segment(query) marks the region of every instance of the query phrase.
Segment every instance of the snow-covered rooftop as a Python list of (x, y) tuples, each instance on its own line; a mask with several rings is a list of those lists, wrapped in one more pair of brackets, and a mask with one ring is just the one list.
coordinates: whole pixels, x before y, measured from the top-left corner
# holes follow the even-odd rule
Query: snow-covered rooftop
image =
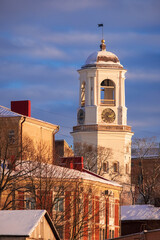
[[(97, 175), (89, 171), (85, 172), (77, 170), (54, 165), (46, 163), (42, 163), (33, 161), (23, 161), (17, 166), (16, 170), (20, 170), (19, 168), (25, 169), (24, 171), (29, 172), (27, 173), (32, 174), (36, 177), (39, 177), (39, 175), (46, 177), (46, 175), (49, 177), (57, 178), (65, 180), (66, 179), (71, 181), (76, 179), (87, 180), (97, 182), (114, 186), (121, 187), (121, 185), (114, 181), (108, 180)], [(31, 169), (34, 169), (32, 172)]]
[(121, 220), (139, 220), (160, 220), (160, 208), (152, 206), (153, 205), (131, 205), (129, 206), (122, 206), (121, 209)]
[(19, 114), (14, 112), (7, 108), (0, 105), (0, 117), (12, 117), (23, 116)]
[(86, 66), (94, 65), (99, 66), (99, 65), (108, 66), (113, 65), (111, 66), (119, 67), (123, 68), (123, 67), (120, 63), (118, 58), (114, 53), (104, 50), (100, 51), (98, 51), (94, 52), (88, 56), (88, 57), (86, 61), (84, 66), (82, 66), (82, 68)]
[[(0, 116), (1, 118), (6, 117), (22, 117), (25, 115), (19, 114), (17, 113), (10, 110), (10, 109), (0, 105)], [(38, 121), (40, 123), (47, 124), (47, 125), (52, 127), (53, 126), (57, 128), (58, 130), (59, 128), (59, 126), (54, 124), (50, 123), (37, 119), (31, 117), (25, 116), (25, 117), (29, 119)]]
[(1, 210), (0, 213), (0, 236), (4, 235), (11, 236), (9, 235), (20, 236), (29, 236), (33, 231), (39, 222), (43, 215), (44, 216), (46, 212), (46, 210)]

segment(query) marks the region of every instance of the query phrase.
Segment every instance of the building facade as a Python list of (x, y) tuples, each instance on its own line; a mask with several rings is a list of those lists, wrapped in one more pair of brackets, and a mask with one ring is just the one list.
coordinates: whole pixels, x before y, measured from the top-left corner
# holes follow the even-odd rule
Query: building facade
[[(47, 158), (50, 163), (53, 163), (55, 158), (55, 135), (59, 130), (59, 126), (39, 120), (31, 117), (30, 114), (30, 104), (26, 101), (15, 101), (14, 104), (14, 108), (9, 109), (2, 106), (0, 106), (0, 131), (1, 141), (3, 141), (3, 145), (0, 145), (1, 153), (8, 158), (13, 159), (30, 160), (35, 159), (35, 155), (43, 152), (44, 159)], [(0, 159), (5, 159), (2, 155)], [(25, 110), (26, 104), (27, 106)], [(11, 111), (14, 110), (15, 112)]]
[[(160, 229), (160, 208), (156, 207), (152, 206), (154, 205), (149, 205), (145, 204), (147, 205), (135, 205), (125, 206), (121, 206), (121, 234), (122, 236), (131, 234), (140, 233), (144, 231), (149, 231), (153, 230)], [(146, 239), (148, 239), (147, 236)]]
[[(120, 184), (101, 177), (96, 174), (84, 169), (83, 164), (83, 158), (64, 158), (58, 163), (62, 166), (54, 166), (52, 161), (49, 157), (47, 162), (42, 160), (46, 159), (42, 152), (43, 148), (39, 150), (37, 158), (33, 158), (32, 151), (32, 146), (34, 146), (33, 150), (37, 149), (40, 145), (36, 142), (42, 139), (48, 146), (54, 146), (54, 139), (53, 135), (59, 130), (58, 126), (38, 120), (22, 114), (11, 111), (1, 106), (0, 109), (1, 130), (5, 130), (2, 136), (5, 138), (0, 138), (0, 147), (4, 146), (9, 147), (7, 151), (7, 156), (1, 154), (0, 185), (0, 209), (11, 209), (15, 210), (30, 209), (46, 209), (52, 218), (61, 238), (65, 240), (78, 239), (82, 239), (103, 240), (110, 237), (118, 237), (120, 232), (120, 224), (119, 222), (120, 214), (119, 210), (120, 198), (122, 188)], [(16, 148), (21, 153), (21, 146), (24, 151), (25, 144), (24, 139), (28, 135), (26, 150), (28, 158), (23, 152), (20, 158), (16, 157)], [(11, 165), (7, 164), (12, 157), (15, 156)]]
[(126, 183), (130, 184), (131, 162), (131, 138), (133, 134), (131, 131), (131, 127), (127, 125), (127, 109), (125, 103), (125, 75), (126, 71), (120, 63), (118, 57), (113, 53), (106, 51), (106, 45), (102, 39), (101, 50), (90, 55), (83, 66), (78, 71), (80, 76), (79, 79), (80, 83), (79, 88), (79, 107), (77, 113), (77, 126), (74, 125), (72, 134), (74, 142), (75, 155), (76, 153), (76, 145), (91, 145), (97, 148), (97, 157), (102, 148), (110, 151), (108, 158), (103, 161), (98, 157), (94, 160), (95, 169), (94, 170), (96, 173), (101, 167), (103, 170), (103, 176), (104, 176), (110, 179), (114, 179), (122, 183)]
[[(122, 188), (121, 186), (115, 182), (106, 180), (106, 179), (92, 173), (87, 170), (83, 169), (83, 162), (82, 158), (78, 158), (78, 163), (75, 164), (71, 157), (72, 164), (69, 164), (67, 168), (48, 164), (41, 164), (37, 163), (37, 165), (25, 162), (21, 163), (21, 167), (24, 169), (33, 168), (33, 171), (29, 171), (29, 173), (17, 181), (13, 180), (14, 186), (15, 187), (14, 191), (7, 188), (3, 193), (0, 203), (2, 210), (4, 206), (3, 202), (7, 199), (10, 204), (5, 207), (11, 209), (17, 209), (21, 210), (26, 209), (46, 209), (53, 221), (60, 235), (61, 239), (67, 240), (76, 239), (87, 240), (91, 239), (96, 240), (118, 237), (120, 233), (120, 213), (119, 209), (120, 203), (120, 196)], [(14, 171), (18, 174), (18, 169)], [(66, 158), (68, 164), (69, 158)]]

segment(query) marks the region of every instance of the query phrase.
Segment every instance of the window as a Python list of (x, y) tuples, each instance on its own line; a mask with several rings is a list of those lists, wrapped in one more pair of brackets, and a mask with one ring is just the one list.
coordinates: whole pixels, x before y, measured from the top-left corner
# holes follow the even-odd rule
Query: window
[(126, 174), (129, 174), (129, 164), (126, 164)]
[(100, 227), (100, 229), (99, 236), (100, 234), (99, 239), (102, 240), (102, 229)]
[(56, 225), (56, 228), (58, 232), (61, 239), (65, 238), (64, 237), (63, 230), (63, 226), (58, 225), (57, 227)]
[(1, 160), (0, 162), (1, 170), (0, 171), (4, 169), (8, 169), (9, 168), (8, 163), (4, 160), (5, 161)]
[(112, 230), (112, 238), (114, 238), (114, 230)]
[(108, 172), (109, 170), (109, 162), (107, 161), (108, 162), (104, 162), (103, 165), (103, 170), (104, 172)]
[(89, 202), (89, 214), (92, 214), (92, 199), (90, 199)]
[(9, 145), (10, 144), (14, 144), (15, 142), (15, 131), (14, 130), (10, 130), (8, 134)]
[(144, 175), (140, 174), (138, 176), (138, 183), (140, 186), (143, 182), (143, 176)]
[(30, 196), (26, 196), (26, 200), (25, 198), (26, 204), (26, 209), (31, 209), (29, 210), (35, 209), (36, 205), (35, 199), (34, 198)]
[(88, 240), (92, 240), (92, 226), (89, 226), (88, 229)]
[(105, 217), (105, 201), (101, 200), (99, 203), (99, 214), (101, 219), (103, 220)]
[(62, 198), (56, 198), (55, 201), (55, 210), (61, 212), (65, 211), (64, 210), (64, 199)]
[(116, 171), (118, 174), (119, 170), (119, 164), (120, 163), (116, 162), (114, 163), (113, 164), (113, 170), (116, 174)]
[(103, 229), (103, 240), (105, 240), (105, 229)]
[(81, 107), (84, 107), (85, 105), (85, 82), (83, 82), (81, 86)]
[(99, 239), (101, 240), (105, 240), (105, 229), (101, 228), (100, 227), (99, 235)]
[(113, 202), (110, 202), (109, 205), (109, 216), (110, 218), (114, 218), (115, 214), (115, 206)]
[(113, 81), (108, 79), (104, 80), (103, 80), (101, 84), (101, 104), (113, 106), (115, 105), (115, 85)]

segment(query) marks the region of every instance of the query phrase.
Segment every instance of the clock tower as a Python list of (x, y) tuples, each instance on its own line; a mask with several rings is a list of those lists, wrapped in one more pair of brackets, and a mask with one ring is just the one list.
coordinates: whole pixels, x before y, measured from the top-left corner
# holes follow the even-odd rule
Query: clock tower
[[(127, 125), (127, 109), (125, 105), (125, 75), (126, 71), (120, 63), (118, 57), (114, 54), (106, 50), (105, 40), (101, 40), (100, 51), (92, 53), (87, 59), (85, 63), (78, 72), (80, 76), (79, 79), (79, 107), (77, 111), (77, 126), (74, 125), (72, 134), (74, 141), (74, 147), (76, 152), (76, 145), (79, 144), (78, 146), (85, 144), (97, 148), (97, 155), (95, 171), (105, 177), (121, 182), (126, 182), (130, 183), (131, 159), (131, 138), (133, 134), (131, 131), (131, 127)], [(105, 159), (98, 157), (98, 150), (102, 151), (106, 149), (110, 152)], [(101, 167), (101, 172), (99, 171)], [(85, 158), (84, 163), (85, 165)]]

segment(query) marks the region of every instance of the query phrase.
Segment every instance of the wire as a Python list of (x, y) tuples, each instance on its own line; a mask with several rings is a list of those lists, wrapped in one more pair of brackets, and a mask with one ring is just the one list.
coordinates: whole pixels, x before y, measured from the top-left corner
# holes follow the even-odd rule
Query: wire
[[(60, 114), (59, 114), (49, 111), (42, 109), (33, 107), (33, 109), (39, 110), (43, 112), (45, 112), (56, 115), (62, 117), (67, 118), (71, 118)], [(60, 126), (65, 128), (72, 129), (72, 127), (61, 125)], [(59, 125), (59, 124), (58, 123), (58, 125)]]

